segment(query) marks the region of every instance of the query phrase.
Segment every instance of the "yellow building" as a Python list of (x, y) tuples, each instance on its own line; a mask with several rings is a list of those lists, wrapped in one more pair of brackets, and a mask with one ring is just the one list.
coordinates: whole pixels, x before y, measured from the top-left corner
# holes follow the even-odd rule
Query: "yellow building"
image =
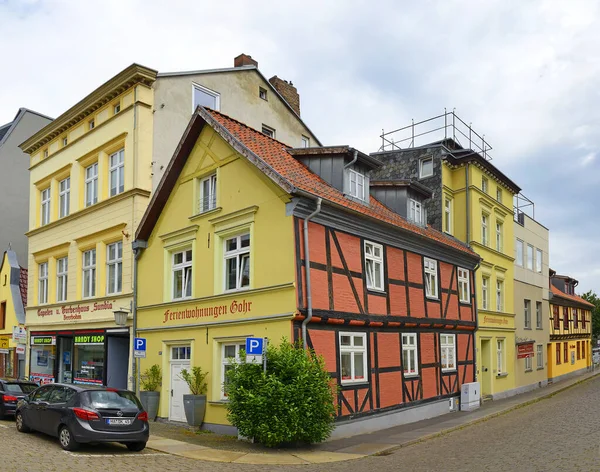
[(0, 291), (0, 378), (20, 378), (24, 376), (25, 344), (26, 340), (18, 337), (24, 335), (26, 293), (27, 287), (27, 270), (19, 266), (16, 253), (10, 250), (4, 252), (0, 266)]
[(591, 365), (591, 336), (592, 324), (591, 311), (595, 306), (575, 294), (575, 286), (579, 283), (575, 279), (565, 276), (556, 275), (555, 271), (550, 271), (551, 283), (550, 314), (550, 341), (547, 348), (548, 370), (548, 378), (549, 382), (565, 379), (585, 372)]

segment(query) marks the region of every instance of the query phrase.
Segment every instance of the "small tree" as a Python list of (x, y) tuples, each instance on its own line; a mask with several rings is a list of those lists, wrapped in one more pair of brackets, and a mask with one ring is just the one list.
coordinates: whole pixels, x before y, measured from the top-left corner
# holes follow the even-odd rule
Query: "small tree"
[(238, 430), (241, 435), (251, 438), (269, 447), (274, 447), (283, 443), (309, 443), (320, 442), (328, 438), (332, 431), (335, 414), (334, 399), (335, 388), (325, 366), (323, 358), (312, 351), (305, 351), (301, 345), (294, 345), (283, 339), (279, 347), (269, 345), (267, 351), (267, 371), (265, 375), (262, 365), (241, 363), (234, 363), (227, 376), (228, 408), (228, 419)]
[(595, 292), (590, 290), (582, 295), (582, 298), (591, 303), (596, 307), (592, 311), (592, 336), (595, 340), (600, 337), (600, 299)]
[(181, 369), (181, 377), (187, 384), (189, 388), (192, 395), (202, 395), (206, 393), (207, 387), (207, 383), (204, 381), (208, 374), (208, 372), (203, 372), (201, 367), (196, 366), (192, 368), (191, 374), (187, 369)]
[(158, 364), (154, 364), (149, 368), (145, 370), (140, 379), (141, 383), (141, 389), (144, 391), (157, 391), (162, 384), (162, 375), (160, 366)]

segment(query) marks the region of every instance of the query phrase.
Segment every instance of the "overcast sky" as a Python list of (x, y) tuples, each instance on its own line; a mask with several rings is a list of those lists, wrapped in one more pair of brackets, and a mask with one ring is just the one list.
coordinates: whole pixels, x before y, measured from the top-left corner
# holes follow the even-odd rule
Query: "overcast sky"
[(493, 163), (521, 187), (525, 195), (535, 201), (536, 219), (551, 229), (551, 268), (580, 280), (579, 291), (600, 290), (599, 197), (600, 95), (600, 56), (599, 1), (521, 1), (498, 0), (382, 1), (194, 1), (116, 0), (92, 2), (77, 0), (0, 0), (0, 124), (10, 121), (21, 106), (55, 117), (134, 61), (163, 72), (233, 66), (233, 57), (242, 52), (253, 55), (266, 77), (275, 75), (294, 82), (301, 96), (302, 117), (324, 144), (350, 144), (368, 153), (379, 149), (381, 129), (389, 130), (442, 113), (445, 107), (455, 111), (493, 146)]

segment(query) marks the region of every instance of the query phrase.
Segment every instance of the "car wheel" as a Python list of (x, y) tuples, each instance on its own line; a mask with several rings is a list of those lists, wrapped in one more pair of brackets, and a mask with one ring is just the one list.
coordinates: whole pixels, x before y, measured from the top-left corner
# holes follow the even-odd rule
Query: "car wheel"
[(19, 432), (24, 433), (28, 433), (32, 430), (25, 424), (25, 421), (21, 412), (17, 412), (15, 419), (16, 427)]
[(72, 435), (70, 431), (67, 426), (62, 426), (59, 431), (59, 440), (61, 447), (65, 450), (69, 451), (73, 451), (79, 448), (79, 443), (76, 442)]
[(137, 442), (133, 443), (127, 443), (126, 446), (128, 449), (128, 450), (136, 452), (142, 451), (146, 447), (146, 443), (144, 442)]

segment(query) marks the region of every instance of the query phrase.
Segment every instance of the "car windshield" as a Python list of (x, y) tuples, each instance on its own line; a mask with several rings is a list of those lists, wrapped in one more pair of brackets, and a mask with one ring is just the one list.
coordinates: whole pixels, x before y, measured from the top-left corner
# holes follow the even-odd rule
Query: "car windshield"
[(5, 383), (5, 391), (13, 393), (29, 393), (33, 391), (38, 387), (34, 384), (18, 383)]
[(95, 409), (124, 409), (129, 408), (142, 409), (141, 405), (136, 397), (132, 392), (123, 391), (98, 390), (100, 391), (90, 391), (86, 392), (87, 404)]

